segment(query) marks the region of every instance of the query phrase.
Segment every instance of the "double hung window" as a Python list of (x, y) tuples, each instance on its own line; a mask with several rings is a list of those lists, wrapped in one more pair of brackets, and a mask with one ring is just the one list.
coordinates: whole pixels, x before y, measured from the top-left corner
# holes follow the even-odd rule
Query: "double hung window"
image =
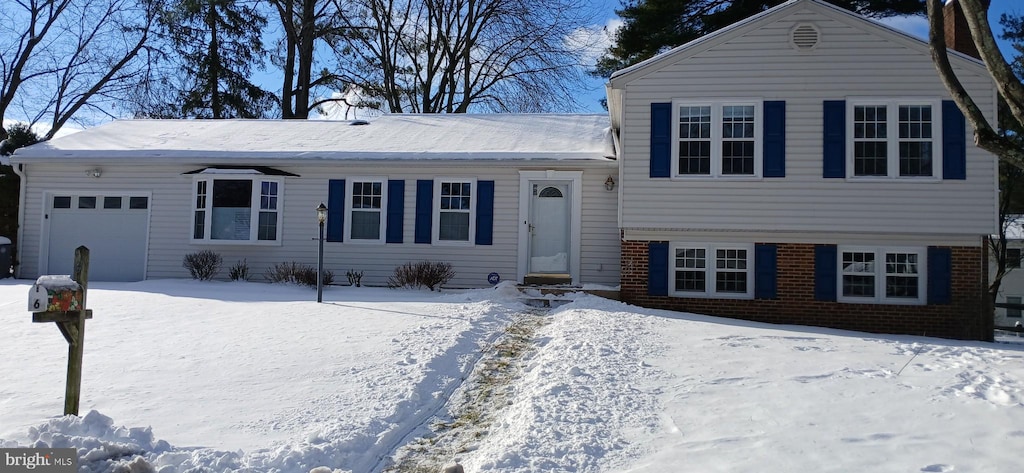
[(670, 294), (681, 297), (752, 298), (753, 294), (753, 254), (752, 247), (744, 245), (710, 245), (678, 243), (670, 246)]
[(940, 134), (938, 113), (940, 109), (938, 102), (858, 101), (849, 108), (850, 118), (848, 122), (852, 128), (850, 154), (852, 177), (901, 178), (936, 177), (936, 169), (941, 169)]
[(280, 242), (280, 229), (279, 222), (281, 181), (275, 179), (257, 178), (201, 178), (194, 182), (193, 207), (193, 225), (192, 240), (197, 241), (241, 243), (246, 242)]
[(673, 106), (674, 121), (677, 125), (674, 131), (674, 152), (673, 174), (678, 177), (760, 177), (762, 164), (761, 102), (718, 102), (696, 103), (676, 101)]
[(346, 228), (350, 229), (349, 237), (350, 241), (377, 242), (384, 242), (384, 228), (386, 221), (385, 215), (387, 190), (386, 186), (387, 180), (383, 178), (354, 178), (349, 181), (348, 197), (349, 203)]
[(841, 275), (839, 279), (839, 290), (840, 300), (848, 302), (899, 303), (923, 304), (925, 300), (925, 273), (924, 269), (925, 255), (923, 250), (915, 249), (839, 248), (839, 263)]
[(435, 222), (434, 242), (461, 243), (470, 243), (475, 228), (476, 186), (475, 180), (447, 179), (436, 179), (434, 185), (436, 194), (434, 200), (437, 204), (433, 218)]
[[(1022, 318), (1022, 310), (1019, 308), (1005, 308), (1006, 317), (1011, 318)], [(1020, 305), (1024, 299), (1020, 296), (1006, 296), (1006, 304), (1013, 304)]]

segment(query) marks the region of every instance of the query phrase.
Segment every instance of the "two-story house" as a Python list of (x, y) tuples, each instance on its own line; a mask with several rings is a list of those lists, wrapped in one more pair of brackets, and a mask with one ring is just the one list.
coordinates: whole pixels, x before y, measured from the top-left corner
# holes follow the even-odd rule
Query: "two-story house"
[[(82, 243), (92, 248), (94, 280), (189, 277), (180, 261), (189, 253), (212, 248), (229, 264), (245, 259), (255, 275), (279, 261), (315, 262), (317, 254), (317, 204), (326, 202), (326, 267), (337, 272), (365, 271), (364, 284), (384, 284), (395, 267), (408, 261), (439, 260), (454, 264), (456, 287), (479, 287), (502, 281), (620, 285), (622, 298), (638, 304), (762, 321), (959, 338), (990, 338), (991, 317), (982, 312), (986, 271), (984, 237), (995, 230), (996, 160), (968, 142), (965, 121), (939, 81), (925, 42), (818, 0), (795, 0), (612, 75), (608, 87), (609, 115), (389, 115), (370, 122), (267, 121), (120, 121), (19, 150), (11, 159), (22, 181), (19, 277), (69, 272), (71, 250)], [(961, 79), (990, 117), (995, 116), (994, 87), (980, 62), (954, 53), (952, 60)]]
[[(610, 115), (621, 144), (619, 217), (622, 230), (622, 294), (625, 300), (645, 305), (771, 322), (965, 338), (987, 338), (982, 289), (987, 277), (984, 237), (995, 227), (996, 166), (993, 157), (968, 142), (964, 118), (941, 83), (925, 42), (822, 1), (792, 1), (612, 75), (608, 88)], [(995, 118), (993, 85), (981, 62), (952, 52), (952, 60), (959, 77), (990, 118)]]

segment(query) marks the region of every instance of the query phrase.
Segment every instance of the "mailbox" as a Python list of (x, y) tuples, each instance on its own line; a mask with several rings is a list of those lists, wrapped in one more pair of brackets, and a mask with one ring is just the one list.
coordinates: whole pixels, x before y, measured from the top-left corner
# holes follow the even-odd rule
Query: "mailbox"
[(29, 292), (28, 310), (34, 312), (64, 312), (82, 310), (83, 288), (69, 276), (40, 276)]

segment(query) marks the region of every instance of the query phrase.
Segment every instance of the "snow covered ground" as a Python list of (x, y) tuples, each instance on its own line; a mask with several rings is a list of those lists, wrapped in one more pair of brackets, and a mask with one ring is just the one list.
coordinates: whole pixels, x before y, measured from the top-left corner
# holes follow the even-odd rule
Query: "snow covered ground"
[[(67, 348), (54, 324), (33, 324), (26, 308), (29, 281), (0, 281), (0, 447), (39, 445), (79, 447), (83, 470), (180, 473), (197, 466), (207, 471), (307, 472), (316, 467), (355, 472), (396, 471), (393, 462), (419, 456), (443, 463), (457, 459), (470, 472), (858, 471), (905, 472), (930, 471), (1018, 472), (1024, 470), (1024, 345), (1012, 336), (993, 344), (767, 325), (639, 308), (582, 294), (542, 316), (523, 303), (511, 287), (446, 294), (367, 288), (327, 288), (324, 304), (316, 304), (308, 288), (267, 284), (178, 281), (92, 284), (89, 301), (96, 318), (87, 321), (81, 418), (61, 417)], [(520, 333), (522, 344), (504, 343)]]

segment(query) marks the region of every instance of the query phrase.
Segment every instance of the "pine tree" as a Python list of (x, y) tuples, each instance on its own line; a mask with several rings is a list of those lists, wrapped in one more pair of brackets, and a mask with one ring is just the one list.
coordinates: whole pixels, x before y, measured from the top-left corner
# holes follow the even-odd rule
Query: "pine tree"
[[(617, 34), (616, 41), (598, 61), (591, 74), (605, 79), (614, 72), (652, 57), (669, 49), (683, 44), (783, 3), (786, 0), (632, 0), (615, 12), (625, 21)], [(885, 17), (903, 15), (924, 15), (926, 5), (920, 0), (828, 0), (833, 4), (870, 17)]]
[(255, 3), (242, 0), (176, 0), (163, 12), (160, 19), (165, 36), (179, 57), (181, 70), (187, 78), (177, 86), (175, 103), (164, 103), (145, 114), (152, 116), (200, 118), (260, 118), (269, 116), (277, 108), (275, 96), (251, 82), (249, 78), (254, 66), (261, 65), (265, 53), (261, 37), (268, 20), (258, 11)]

